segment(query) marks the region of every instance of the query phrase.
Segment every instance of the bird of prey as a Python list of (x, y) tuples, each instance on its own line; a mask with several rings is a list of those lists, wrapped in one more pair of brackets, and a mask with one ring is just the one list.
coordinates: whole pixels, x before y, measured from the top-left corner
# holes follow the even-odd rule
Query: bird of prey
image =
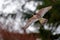
[(28, 20), (26, 23), (26, 24), (23, 29), (24, 29), (28, 28), (31, 24), (39, 20), (40, 20), (40, 23), (43, 24), (45, 23), (47, 19), (43, 18), (43, 17), (46, 13), (47, 12), (52, 8), (52, 6), (48, 6), (48, 7), (43, 8), (38, 11), (39, 12), (34, 15), (29, 19)]

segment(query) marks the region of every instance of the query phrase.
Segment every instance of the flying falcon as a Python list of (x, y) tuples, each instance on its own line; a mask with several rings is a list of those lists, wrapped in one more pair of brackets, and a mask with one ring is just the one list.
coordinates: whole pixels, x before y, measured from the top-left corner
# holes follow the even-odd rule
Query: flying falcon
[(34, 15), (29, 19), (28, 20), (26, 23), (26, 24), (23, 29), (24, 29), (28, 28), (31, 24), (39, 20), (40, 20), (40, 22), (42, 25), (48, 20), (42, 17), (52, 8), (52, 6), (48, 6), (48, 7), (43, 8), (38, 11), (39, 12)]

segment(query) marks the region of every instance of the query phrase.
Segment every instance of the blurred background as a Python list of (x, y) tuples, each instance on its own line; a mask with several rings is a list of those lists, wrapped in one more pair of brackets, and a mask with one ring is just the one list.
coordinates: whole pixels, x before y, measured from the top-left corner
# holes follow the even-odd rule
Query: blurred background
[[(41, 25), (38, 20), (37, 22), (31, 24), (26, 30), (26, 33), (29, 34), (34, 33), (39, 34), (39, 38), (41, 39), (35, 39), (38, 40), (60, 40), (60, 0), (0, 0), (0, 30), (4, 30), (6, 30), (8, 32), (13, 33), (11, 32), (15, 33), (24, 34), (24, 32), (22, 28), (23, 26), (24, 28), (24, 24), (25, 25), (27, 20), (33, 16), (39, 9), (49, 6), (50, 6), (54, 7), (44, 15), (43, 18), (49, 19), (48, 20), (48, 22), (46, 24), (42, 25)], [(4, 31), (3, 32), (1, 31), (0, 32), (0, 40), (6, 40), (8, 39), (3, 39), (2, 35), (3, 36), (2, 34), (1, 36), (1, 33), (6, 32)], [(12, 40), (20, 40), (18, 39), (9, 39)], [(25, 36), (26, 36), (26, 35), (25, 34)], [(13, 38), (13, 37), (12, 36), (12, 38)], [(23, 38), (23, 40), (24, 40), (24, 39)], [(33, 40), (33, 39), (32, 38), (32, 40)]]

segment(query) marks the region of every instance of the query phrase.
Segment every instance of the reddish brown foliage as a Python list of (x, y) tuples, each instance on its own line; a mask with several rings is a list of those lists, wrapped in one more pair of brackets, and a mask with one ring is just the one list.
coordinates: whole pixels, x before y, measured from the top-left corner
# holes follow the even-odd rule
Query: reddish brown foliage
[(32, 33), (30, 34), (25, 34), (27, 33), (23, 34), (15, 33), (11, 33), (5, 30), (0, 30), (0, 35), (2, 35), (2, 38), (5, 40), (37, 40), (35, 39), (39, 37), (39, 34)]

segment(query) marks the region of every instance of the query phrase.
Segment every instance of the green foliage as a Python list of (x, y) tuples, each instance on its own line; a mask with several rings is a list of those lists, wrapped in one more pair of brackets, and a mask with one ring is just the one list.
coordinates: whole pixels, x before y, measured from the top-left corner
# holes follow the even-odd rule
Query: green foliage
[(47, 14), (43, 17), (46, 18), (49, 20), (48, 23), (55, 23), (60, 21), (60, 1), (58, 0), (57, 0), (54, 2), (51, 0), (43, 0), (44, 4), (42, 6), (38, 5), (37, 9), (40, 9), (47, 6), (51, 6), (50, 5), (54, 7), (49, 11), (48, 10)]
[(51, 40), (51, 37), (50, 37), (52, 34), (50, 30), (45, 30), (43, 26), (44, 25), (41, 25), (40, 32), (40, 36), (42, 39), (43, 40)]
[[(51, 9), (51, 10), (46, 13), (48, 14), (44, 14), (46, 15), (43, 17), (48, 19), (48, 24), (53, 23), (52, 28), (53, 30), (53, 27), (56, 27), (55, 31), (60, 24), (60, 0), (43, 0), (44, 4), (42, 5), (38, 5), (37, 9), (40, 9), (47, 6), (51, 6), (50, 5), (54, 7)], [(54, 38), (58, 36), (55, 35), (52, 35), (52, 31), (51, 33), (52, 30), (45, 30), (42, 26), (40, 29), (40, 35), (42, 39), (43, 40), (53, 40), (56, 39)], [(57, 26), (56, 24), (57, 22)], [(58, 38), (59, 37), (60, 37), (59, 35)]]

